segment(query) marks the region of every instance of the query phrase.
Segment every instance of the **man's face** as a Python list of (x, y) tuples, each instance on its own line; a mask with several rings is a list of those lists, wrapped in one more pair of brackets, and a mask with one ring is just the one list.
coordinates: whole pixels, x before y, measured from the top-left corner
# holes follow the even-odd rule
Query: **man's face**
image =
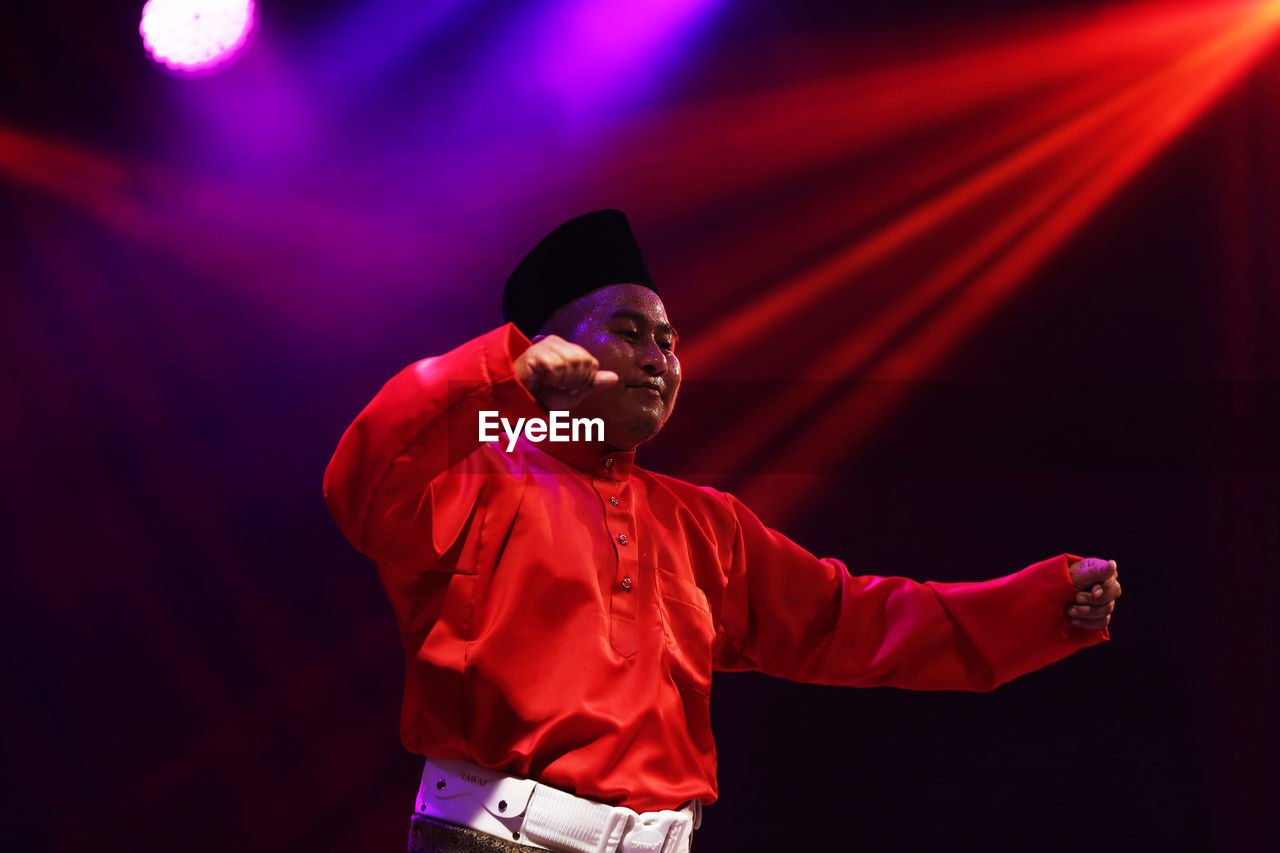
[(636, 284), (616, 284), (596, 290), (560, 308), (541, 328), (544, 333), (557, 335), (588, 350), (598, 361), (600, 369), (617, 372), (619, 384), (588, 396), (570, 411), (573, 417), (601, 418), (605, 425), (605, 443), (628, 450), (656, 436), (673, 409), (681, 380), (680, 363), (674, 352), (678, 335), (668, 322), (662, 301), (653, 290)]

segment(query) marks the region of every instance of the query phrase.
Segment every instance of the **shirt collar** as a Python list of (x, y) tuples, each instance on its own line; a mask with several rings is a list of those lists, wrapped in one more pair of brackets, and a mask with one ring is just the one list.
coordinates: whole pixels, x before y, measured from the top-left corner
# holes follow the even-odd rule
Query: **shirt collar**
[(617, 481), (624, 481), (629, 478), (634, 462), (635, 450), (601, 450), (595, 445), (578, 442), (559, 442), (543, 441), (534, 446), (551, 456), (576, 468), (590, 472), (594, 476)]

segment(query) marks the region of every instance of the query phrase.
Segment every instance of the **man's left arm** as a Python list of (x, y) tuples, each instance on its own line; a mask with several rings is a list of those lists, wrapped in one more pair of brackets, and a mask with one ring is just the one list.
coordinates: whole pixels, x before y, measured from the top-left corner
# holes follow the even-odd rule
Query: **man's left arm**
[(839, 560), (817, 558), (785, 536), (765, 526), (747, 507), (729, 497), (739, 525), (720, 615), (722, 634), (715, 663), (721, 669), (753, 669), (798, 681), (859, 686), (894, 686), (912, 689), (987, 690), (1109, 638), (1107, 624), (1120, 592), (1115, 562), (1061, 555), (1031, 565), (1013, 574), (978, 583), (919, 582), (903, 577), (853, 576)]

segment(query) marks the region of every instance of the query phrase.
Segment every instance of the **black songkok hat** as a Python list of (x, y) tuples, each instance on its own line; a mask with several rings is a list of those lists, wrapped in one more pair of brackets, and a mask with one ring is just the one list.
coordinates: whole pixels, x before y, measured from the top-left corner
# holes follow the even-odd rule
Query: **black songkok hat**
[(604, 209), (581, 215), (562, 224), (539, 242), (523, 259), (509, 277), (502, 298), (502, 315), (528, 337), (536, 335), (543, 322), (562, 306), (601, 287), (625, 283), (639, 284), (657, 292), (627, 218), (619, 209)]

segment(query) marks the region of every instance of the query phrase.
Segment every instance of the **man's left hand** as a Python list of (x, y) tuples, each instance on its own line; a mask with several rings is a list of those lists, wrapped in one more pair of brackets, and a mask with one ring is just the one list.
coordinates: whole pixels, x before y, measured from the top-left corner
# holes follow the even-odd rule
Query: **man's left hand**
[(1121, 594), (1116, 562), (1097, 558), (1087, 558), (1070, 563), (1068, 567), (1071, 580), (1076, 590), (1074, 601), (1067, 607), (1067, 614), (1074, 626), (1089, 629), (1100, 630), (1107, 627), (1115, 606), (1115, 601)]

